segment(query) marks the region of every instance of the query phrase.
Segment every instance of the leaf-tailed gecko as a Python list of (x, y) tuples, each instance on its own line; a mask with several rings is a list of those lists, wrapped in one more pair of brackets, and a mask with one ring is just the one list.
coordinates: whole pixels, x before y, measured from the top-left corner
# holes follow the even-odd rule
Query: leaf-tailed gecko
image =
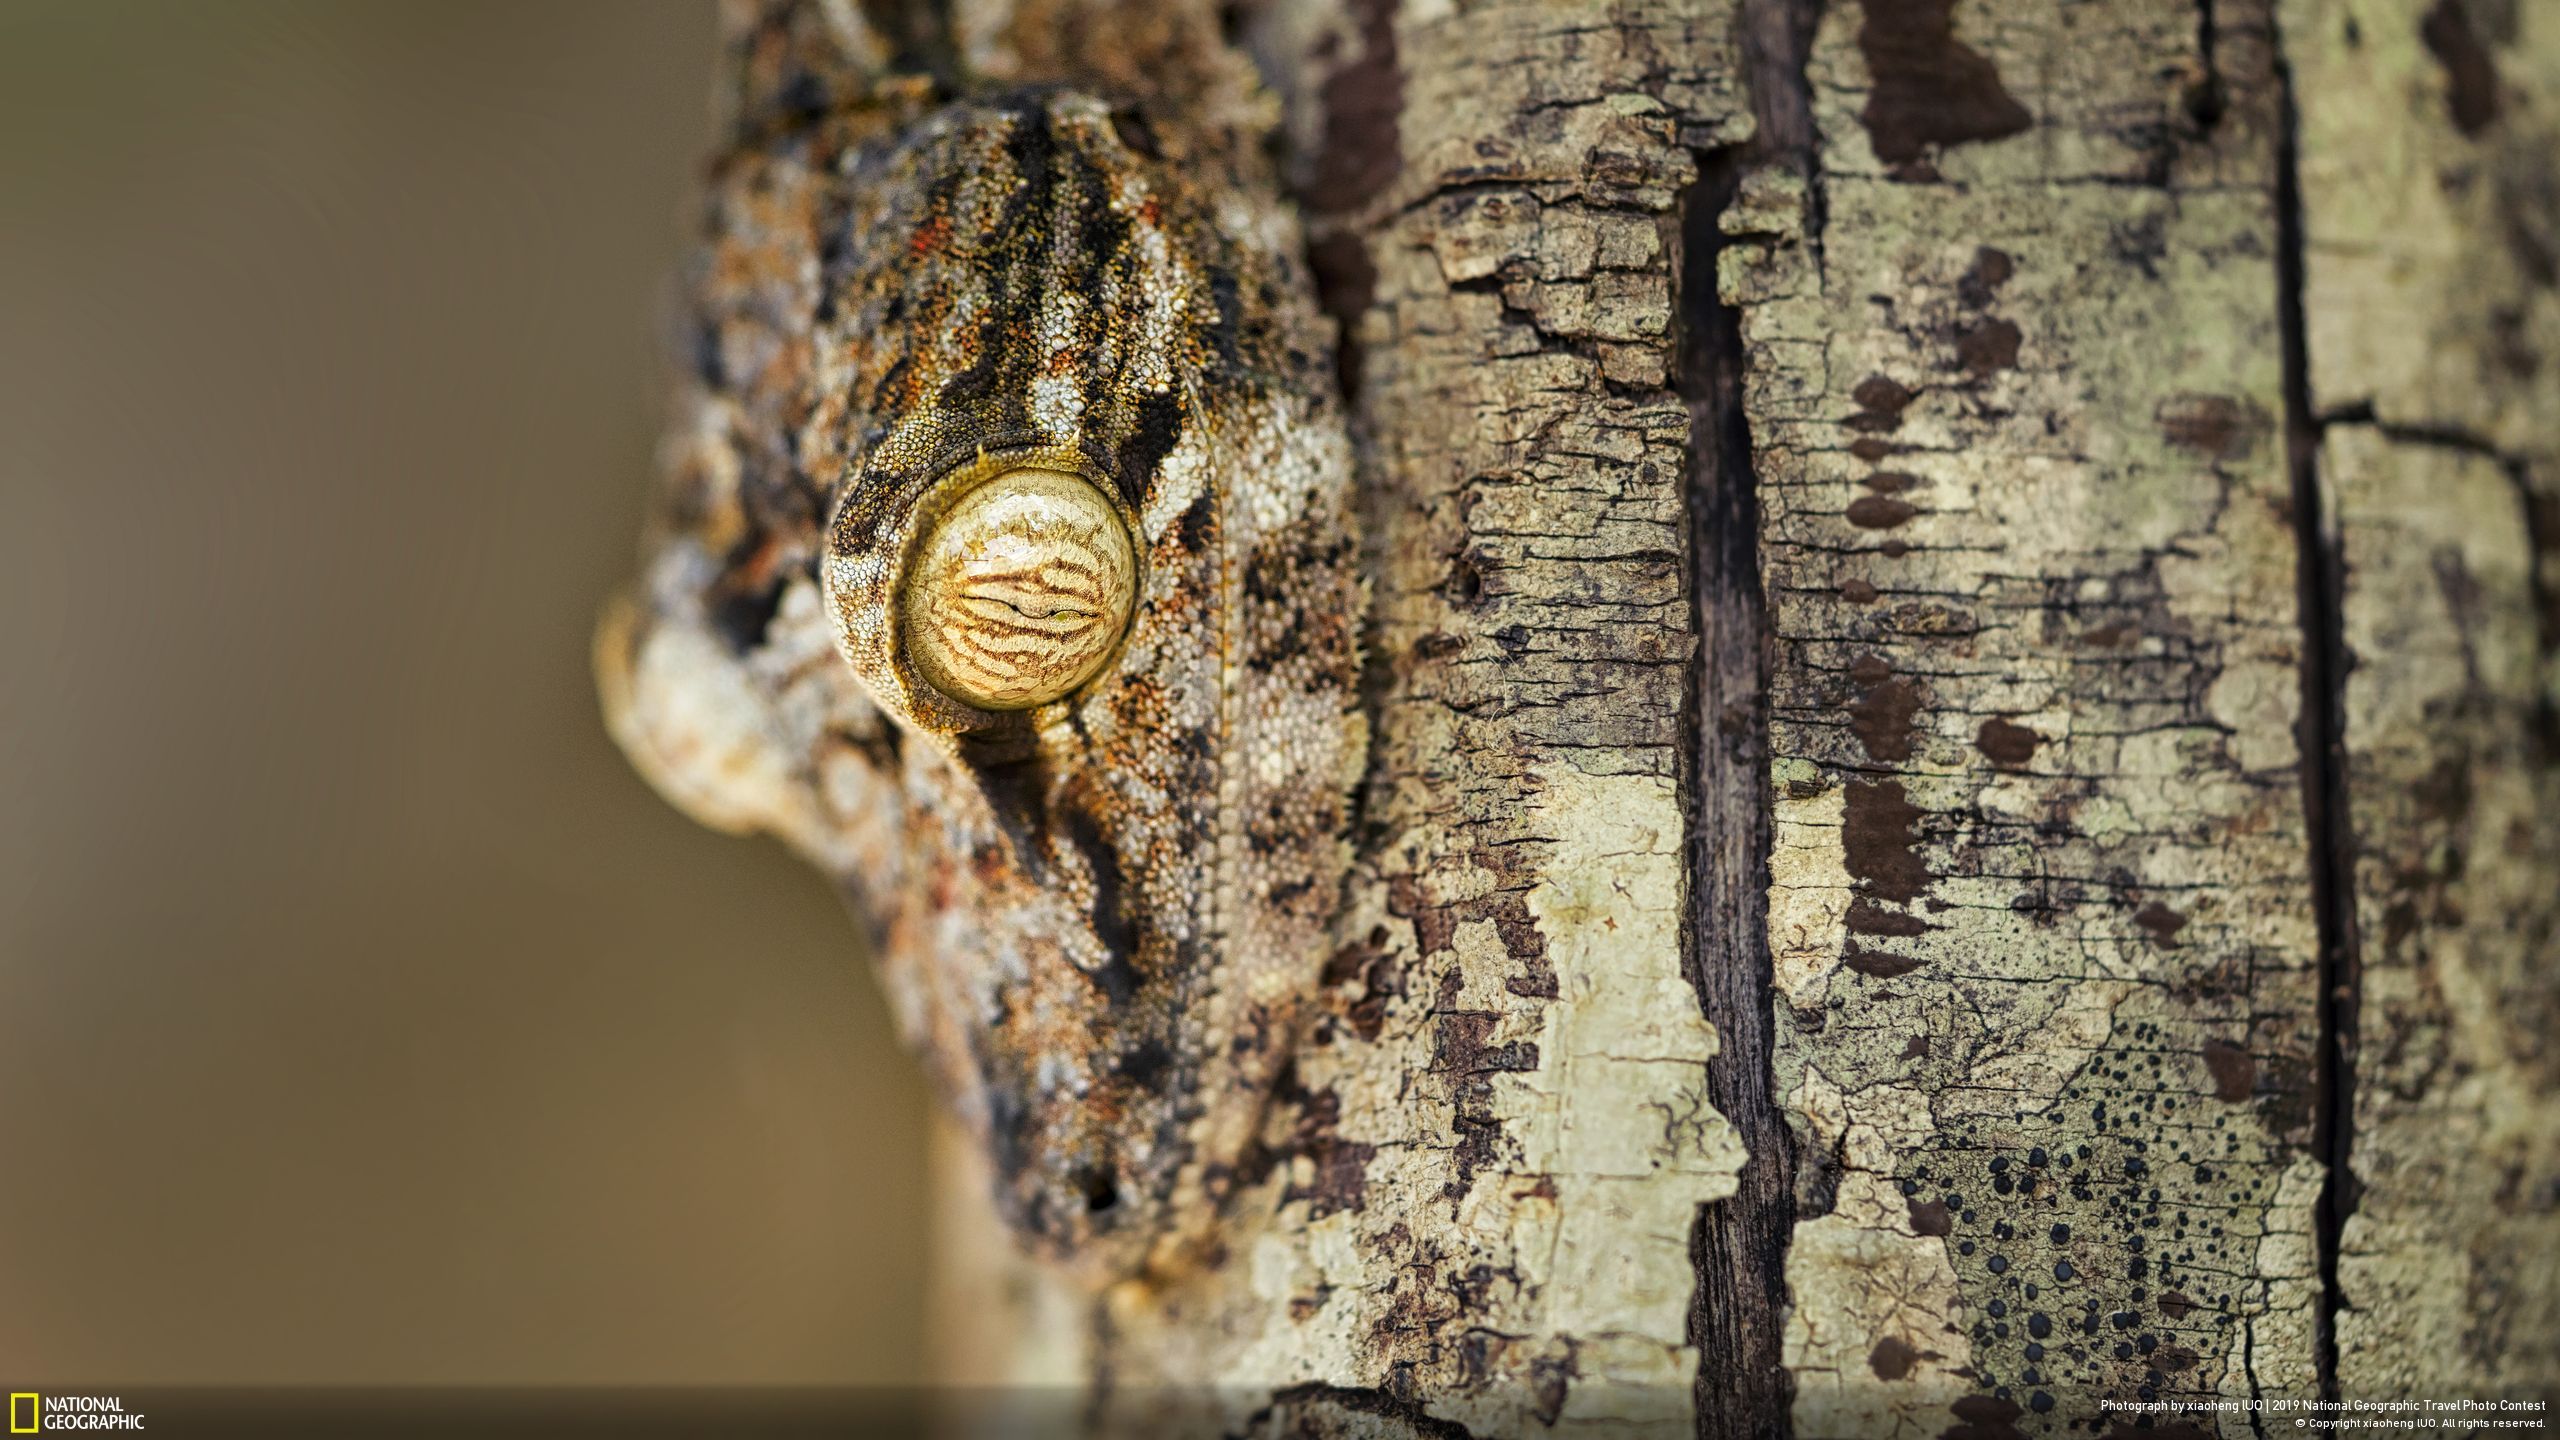
[(991, 1162), (998, 1208), (1035, 1249), (1102, 1277), (1173, 1265), (1216, 1216), (1316, 985), (1347, 859), (1345, 819), (1367, 740), (1356, 698), (1362, 590), (1330, 331), (1316, 310), (1292, 215), (1244, 147), (1191, 142), (1180, 119), (1112, 95), (919, 77), (868, 53), (849, 6), (747, 6), (732, 22), (737, 112), (711, 176), (706, 232), (689, 280), (689, 358), (638, 578), (600, 625), (596, 662), (611, 730), (642, 774), (684, 811), (718, 829), (773, 832), (837, 880), (862, 920), (900, 1025)]

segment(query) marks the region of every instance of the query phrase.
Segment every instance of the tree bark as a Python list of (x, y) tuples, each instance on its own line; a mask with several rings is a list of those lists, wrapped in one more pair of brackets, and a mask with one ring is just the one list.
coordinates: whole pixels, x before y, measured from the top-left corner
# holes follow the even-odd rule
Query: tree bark
[(2548, 7), (2333, 3), (2287, 7), (2299, 117), (2301, 296), (2308, 346), (2303, 454), (2330, 518), (2339, 745), (2335, 830), (2345, 952), (2336, 994), (2340, 1063), (2333, 1178), (2335, 1377), (2343, 1394), (2551, 1393), (2560, 1375), (2560, 1132), (2552, 1107), (2560, 1076), (2560, 662), (2560, 178), (2560, 17)]
[(1069, 1386), (1103, 1423), (1204, 1414), (1229, 1434), (1997, 1435), (2133, 1426), (2121, 1404), (2225, 1405), (2148, 1418), (2230, 1436), (2293, 1426), (2251, 1402), (2555, 1396), (2560, 1246), (2560, 978), (2560, 289), (2560, 11), (2509, 0), (1614, 0), (1294, 0), (1149, 7), (1148, 75), (1113, 57), (1114, 4), (1023, 0), (921, 14), (984, 75), (1207, 92), (1242, 51), (1261, 73), (1332, 314), (1362, 451), (1373, 762), (1329, 987), (1211, 1267), (1090, 1297), (1006, 1251), (967, 1148), (946, 1145), (945, 1378)]

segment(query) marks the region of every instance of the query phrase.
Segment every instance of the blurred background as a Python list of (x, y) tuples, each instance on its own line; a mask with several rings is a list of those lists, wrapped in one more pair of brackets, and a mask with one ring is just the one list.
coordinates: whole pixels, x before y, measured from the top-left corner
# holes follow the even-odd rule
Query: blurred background
[(774, 845), (715, 837), (656, 800), (600, 729), (585, 654), (595, 604), (630, 568), (661, 404), (671, 291), (708, 135), (712, 15), (701, 3), (121, 3), (9, 0), (0, 11), (0, 1374), (13, 1388), (213, 1383), (869, 1383), (915, 1377), (923, 1267), (923, 1095), (829, 886)]

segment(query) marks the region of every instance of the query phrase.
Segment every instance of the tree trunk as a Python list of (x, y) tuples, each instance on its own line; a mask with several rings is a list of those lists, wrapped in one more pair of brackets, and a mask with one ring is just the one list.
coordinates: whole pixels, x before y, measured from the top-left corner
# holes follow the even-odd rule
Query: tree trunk
[[(2560, 406), (2560, 10), (2518, 0), (1833, 0), (1267, 0), (1213, 16), (1204, 3), (1147, 5), (1163, 94), (1194, 93), (1242, 48), (1269, 83), (1362, 446), (1373, 760), (1328, 991), (1210, 1267), (1092, 1298), (1007, 1251), (967, 1147), (947, 1145), (946, 1378), (1077, 1386), (1107, 1421), (1204, 1409), (1231, 1433), (1997, 1435), (2134, 1424), (2145, 1401), (2208, 1407), (2149, 1418), (2231, 1436), (2292, 1427), (2295, 1401), (2550, 1396), (2559, 1370), (2560, 1026)], [(902, 12), (988, 76), (1104, 84), (1131, 0), (1029, 0)]]

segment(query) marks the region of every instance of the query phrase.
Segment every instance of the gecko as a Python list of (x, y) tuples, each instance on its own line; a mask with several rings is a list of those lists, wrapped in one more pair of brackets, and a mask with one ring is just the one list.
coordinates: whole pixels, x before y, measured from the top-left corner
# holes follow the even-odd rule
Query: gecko
[(636, 579), (605, 608), (594, 661), (609, 730), (640, 773), (679, 808), (717, 830), (772, 833), (836, 881), (857, 918), (901, 1032), (989, 1163), (996, 1209), (1031, 1251), (1084, 1275), (1120, 1278), (1186, 1263), (1235, 1187), (1318, 982), (1349, 859), (1347, 824), (1367, 741), (1358, 695), (1364, 590), (1332, 334), (1316, 305), (1295, 219), (1253, 145), (1195, 130), (1150, 98), (904, 67), (841, 6), (761, 3), (731, 13), (732, 113), (707, 183), (703, 236), (687, 275), (683, 371)]

